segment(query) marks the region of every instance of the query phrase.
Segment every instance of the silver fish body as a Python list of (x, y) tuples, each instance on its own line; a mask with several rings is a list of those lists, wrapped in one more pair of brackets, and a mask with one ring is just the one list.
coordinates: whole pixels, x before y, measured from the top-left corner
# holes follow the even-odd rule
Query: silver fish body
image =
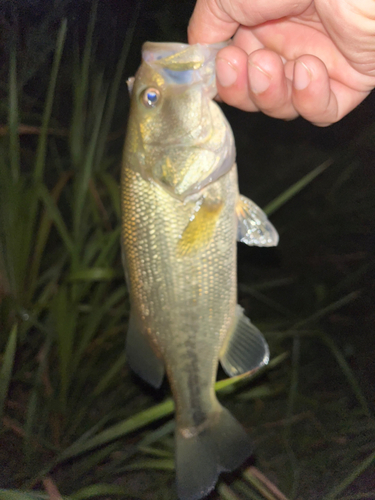
[(214, 61), (218, 46), (146, 43), (143, 50), (143, 62), (131, 84), (131, 107), (124, 153), (121, 188), (122, 208), (122, 240), (124, 264), (131, 300), (131, 314), (127, 339), (127, 350), (129, 362), (134, 371), (152, 385), (159, 388), (166, 370), (176, 407), (176, 468), (178, 495), (183, 500), (195, 500), (207, 494), (214, 486), (220, 471), (237, 468), (251, 454), (251, 446), (244, 430), (216, 399), (214, 387), (219, 358), (229, 376), (257, 369), (269, 361), (268, 347), (262, 335), (243, 314), (237, 303), (236, 240), (267, 247), (277, 243), (277, 233), (259, 208), (251, 201), (239, 195), (233, 135), (230, 127), (219, 107), (212, 100), (215, 94)]

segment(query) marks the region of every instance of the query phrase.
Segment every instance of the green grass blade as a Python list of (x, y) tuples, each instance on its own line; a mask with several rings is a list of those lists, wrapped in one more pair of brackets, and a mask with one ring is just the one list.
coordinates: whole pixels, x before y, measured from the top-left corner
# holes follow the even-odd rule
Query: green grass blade
[[(77, 439), (76, 444), (80, 442), (84, 442), (94, 436), (113, 418), (113, 413), (109, 412), (102, 418), (92, 427), (87, 430)], [(82, 418), (87, 418), (87, 407), (82, 406), (81, 409), (83, 414)], [(79, 412), (75, 412), (74, 416), (75, 421), (76, 419), (80, 420), (81, 418)], [(76, 420), (73, 425), (76, 426)]]
[(324, 317), (328, 314), (336, 310), (337, 310), (355, 300), (360, 296), (360, 291), (356, 290), (356, 291), (350, 293), (332, 303), (325, 307), (320, 309), (307, 318), (300, 321), (293, 325), (292, 329), (294, 330), (299, 329), (305, 326), (310, 323), (316, 322)]
[(282, 315), (288, 317), (293, 317), (293, 312), (268, 297), (261, 292), (255, 289), (254, 287), (239, 283), (238, 287), (240, 291), (245, 293), (253, 297), (260, 302), (266, 305), (270, 308), (278, 312)]
[[(72, 121), (70, 137), (70, 146), (72, 159), (74, 167), (79, 167), (81, 163), (84, 146), (85, 124), (84, 115), (85, 117), (85, 102), (88, 91), (90, 62), (92, 52), (93, 36), (96, 19), (98, 0), (96, 0), (93, 4), (89, 20), (86, 36), (86, 41), (83, 54), (81, 72), (77, 63), (74, 84), (74, 101)], [(78, 41), (76, 47), (78, 51)]]
[[(116, 453), (119, 449), (118, 443), (114, 442), (109, 445), (102, 447), (97, 450), (91, 452), (87, 456), (83, 456), (81, 460), (78, 460), (75, 464), (75, 477), (87, 477), (90, 473), (90, 472), (99, 467), (104, 462), (108, 462), (108, 457)], [(99, 478), (104, 477), (104, 478), (109, 477), (105, 473), (98, 476)]]
[(169, 450), (165, 450), (154, 447), (148, 446), (138, 446), (138, 450), (142, 453), (148, 455), (159, 458), (169, 458), (173, 457), (173, 453)]
[(238, 480), (233, 483), (235, 487), (236, 490), (241, 493), (242, 497), (240, 498), (244, 498), (250, 500), (264, 500), (264, 497), (259, 495), (258, 493), (254, 491), (254, 489), (249, 486), (248, 485), (248, 484), (243, 481)]
[(5, 403), (8, 392), (11, 379), (16, 349), (17, 343), (17, 334), (18, 328), (15, 323), (10, 333), (9, 337), (3, 358), (0, 374), (0, 430), (2, 426), (3, 415), (5, 408)]
[(92, 53), (93, 42), (93, 38), (95, 26), (97, 15), (97, 10), (99, 1), (97, 0), (92, 3), (92, 9), (90, 13), (89, 21), (86, 36), (86, 41), (84, 49), (83, 57), (82, 62), (81, 81), (81, 85), (82, 99), (86, 92), (88, 87), (89, 75), (90, 62)]
[(82, 213), (86, 200), (90, 178), (91, 178), (94, 167), (95, 155), (104, 109), (106, 98), (106, 91), (104, 88), (101, 93), (100, 100), (96, 110), (94, 126), (90, 142), (87, 148), (86, 158), (82, 167), (82, 172), (77, 175), (77, 184), (75, 196), (74, 221), (74, 232), (76, 240), (80, 241), (82, 217)]
[[(93, 264), (96, 266), (103, 266), (107, 263), (110, 258), (111, 260), (111, 255), (113, 255), (112, 260), (113, 262), (113, 258), (119, 250), (119, 245), (121, 230), (121, 226), (117, 226), (112, 232), (109, 236), (106, 244), (102, 244), (99, 253), (98, 257)], [(123, 276), (123, 272), (121, 270), (121, 276)]]
[(70, 500), (83, 500), (98, 497), (114, 496), (112, 495), (119, 496), (122, 498), (134, 498), (128, 493), (127, 489), (117, 485), (101, 484), (95, 484), (87, 487), (83, 488), (74, 494), (70, 496)]
[(120, 198), (120, 193), (119, 184), (117, 180), (110, 174), (106, 172), (99, 173), (99, 179), (102, 181), (106, 188), (107, 194), (110, 196), (111, 204), (115, 212), (117, 217), (119, 218), (121, 217)]
[[(19, 293), (25, 293), (26, 279), (29, 269), (29, 260), (34, 250), (35, 224), (38, 207), (38, 191), (32, 187), (29, 189), (23, 188), (19, 193), (19, 200), (16, 200), (22, 208), (26, 208), (22, 222), (23, 226), (17, 231), (19, 253), (17, 265), (18, 271), (17, 284)], [(45, 103), (41, 131), (39, 135), (36, 157), (34, 165), (33, 178), (35, 186), (42, 179), (46, 162), (47, 138), (49, 122), (50, 120), (58, 73), (66, 34), (67, 24), (65, 19), (61, 24), (57, 39), (57, 44), (52, 66), (52, 70)]]
[(328, 336), (322, 333), (320, 336), (322, 340), (330, 350), (335, 358), (345, 376), (353, 391), (365, 415), (369, 417), (373, 416), (366, 399), (362, 392), (362, 391), (358, 382), (345, 358), (333, 340)]
[(126, 471), (147, 469), (156, 470), (175, 470), (174, 461), (173, 457), (168, 459), (155, 459), (141, 460), (139, 461), (124, 467), (122, 470)]
[(49, 500), (49, 496), (47, 494), (35, 492), (25, 492), (18, 490), (0, 489), (0, 500)]
[[(35, 242), (34, 250), (30, 268), (28, 287), (28, 297), (30, 302), (33, 295), (38, 282), (38, 277), (41, 263), (53, 221), (49, 212), (45, 210), (41, 218)], [(65, 172), (61, 176), (51, 192), (49, 199), (48, 204), (56, 206), (62, 191), (66, 185), (71, 176), (69, 172)], [(65, 236), (69, 237), (66, 227), (63, 231)]]
[(358, 500), (373, 499), (375, 498), (375, 491), (373, 492), (364, 492), (341, 497), (340, 500)]
[(128, 56), (141, 8), (143, 4), (143, 0), (138, 0), (134, 7), (133, 14), (126, 32), (124, 43), (120, 54), (115, 73), (109, 93), (108, 102), (106, 107), (106, 111), (104, 116), (101, 136), (98, 145), (98, 162), (102, 160), (105, 148), (105, 144), (109, 133), (117, 98), (119, 87), (121, 82), (124, 69)]
[(267, 215), (271, 215), (289, 201), (295, 196), (303, 189), (307, 186), (318, 176), (322, 173), (330, 166), (334, 163), (332, 159), (328, 159), (323, 163), (310, 172), (301, 179), (291, 186), (276, 198), (267, 205), (264, 210)]
[(281, 383), (272, 384), (268, 382), (267, 384), (258, 385), (254, 387), (248, 391), (240, 391), (242, 392), (235, 397), (241, 401), (248, 401), (260, 399), (272, 398), (284, 392), (287, 384)]
[(138, 450), (144, 446), (148, 446), (152, 444), (173, 433), (175, 428), (175, 423), (173, 420), (167, 422), (153, 431), (148, 432), (142, 440), (138, 444)]
[[(54, 467), (65, 460), (70, 459), (97, 447), (107, 444), (132, 432), (140, 429), (154, 422), (170, 415), (174, 409), (173, 399), (169, 398), (159, 404), (153, 406), (125, 420), (114, 425), (91, 438), (83, 442), (79, 440), (66, 449), (45, 469), (31, 482), (32, 486), (38, 478), (45, 475)], [(215, 389), (219, 391), (244, 379), (251, 380), (255, 378), (261, 370), (263, 374), (265, 369), (271, 369), (286, 359), (287, 354), (284, 353), (273, 360), (264, 368), (253, 374), (234, 377), (220, 381), (215, 384)]]
[(125, 353), (121, 353), (119, 357), (100, 381), (95, 388), (92, 393), (93, 397), (97, 397), (108, 388), (108, 387), (116, 375), (118, 375), (120, 371), (126, 362), (126, 357)]
[(300, 356), (300, 348), (301, 340), (298, 336), (293, 338), (292, 357), (292, 368), (288, 400), (287, 409), (286, 419), (288, 423), (284, 429), (284, 436), (285, 440), (289, 443), (291, 439), (292, 431), (292, 426), (291, 422), (295, 405), (295, 401), (298, 393), (299, 376)]
[(169, 415), (173, 412), (174, 406), (172, 399), (169, 398), (165, 401), (139, 413), (122, 422), (116, 424), (93, 437), (82, 443), (80, 439), (66, 449), (51, 463), (45, 468), (32, 480), (26, 486), (29, 488), (33, 487), (40, 479), (52, 470), (55, 466), (64, 461), (71, 458), (76, 457), (92, 449), (109, 443), (164, 417)]
[(25, 283), (29, 265), (29, 257), (31, 253), (31, 244), (33, 236), (34, 219), (32, 218), (30, 207), (36, 207), (37, 199), (35, 192), (32, 188), (26, 185), (25, 179), (22, 176), (17, 183), (13, 182), (10, 170), (6, 162), (0, 161), (0, 247), (4, 269), (2, 270), (4, 278), (5, 286), (18, 303), (23, 303), (24, 294), (27, 292)]
[(342, 498), (342, 492), (352, 483), (371, 465), (375, 462), (375, 452), (374, 452), (369, 456), (350, 474), (337, 486), (327, 495), (325, 496), (323, 500), (333, 500), (338, 498)]
[(72, 361), (74, 354), (74, 343), (76, 331), (78, 316), (77, 306), (71, 299), (67, 285), (61, 285), (57, 293), (51, 306), (51, 312), (53, 315), (54, 324), (57, 334), (59, 350), (60, 378), (61, 383), (60, 398), (63, 413), (65, 411), (67, 403), (68, 392), (72, 378), (73, 373), (72, 366)]
[(87, 281), (91, 282), (100, 281), (109, 281), (114, 279), (119, 274), (114, 268), (93, 267), (89, 269), (83, 269), (75, 271), (70, 274), (68, 278), (69, 281)]
[[(74, 360), (71, 369), (74, 372), (78, 367), (86, 349), (98, 328), (100, 323), (107, 312), (111, 310), (126, 294), (126, 290), (125, 287), (119, 287), (100, 305), (92, 311), (92, 315), (87, 319), (85, 328), (81, 333), (81, 340), (74, 355)], [(103, 302), (103, 297), (100, 297), (100, 301)]]
[(253, 488), (257, 490), (265, 499), (270, 500), (288, 500), (278, 489), (275, 485), (268, 480), (259, 470), (254, 467), (250, 467), (243, 472), (243, 476), (246, 481), (251, 484)]
[(46, 159), (47, 138), (48, 130), (52, 109), (58, 73), (59, 71), (61, 59), (63, 51), (67, 28), (67, 21), (65, 18), (61, 24), (58, 34), (55, 55), (53, 61), (49, 85), (47, 93), (41, 129), (39, 137), (34, 172), (34, 180), (37, 181), (41, 180), (43, 175)]
[(237, 389), (237, 384), (242, 382), (246, 384), (248, 380), (254, 380), (259, 377), (263, 375), (265, 371), (271, 370), (277, 366), (285, 361), (289, 356), (289, 352), (285, 352), (270, 360), (270, 362), (265, 366), (256, 371), (255, 373), (239, 375), (234, 377), (224, 379), (215, 383), (215, 390), (223, 392), (226, 395), (233, 391)]
[(37, 191), (39, 196), (45, 207), (47, 213), (50, 219), (52, 219), (68, 252), (73, 256), (75, 255), (77, 250), (76, 246), (73, 241), (65, 224), (64, 220), (54, 200), (48, 190), (44, 184), (39, 184)]
[(173, 399), (169, 398), (163, 402), (145, 410), (103, 431), (84, 443), (79, 443), (79, 446), (73, 445), (62, 453), (59, 458), (59, 462), (83, 453), (89, 450), (97, 447), (124, 436), (149, 424), (171, 414), (174, 409)]
[[(331, 351), (338, 363), (349, 383), (365, 415), (371, 417), (372, 415), (367, 402), (355, 377), (350, 367), (332, 339), (326, 335), (322, 334), (318, 334), (321, 339)], [(361, 296), (359, 291), (354, 291), (323, 308), (319, 310), (312, 315), (305, 319), (300, 321), (293, 326), (291, 330), (298, 330), (310, 323), (316, 322), (330, 313), (337, 310)]]
[(9, 144), (10, 162), (13, 182), (17, 182), (20, 175), (20, 147), (18, 131), (18, 98), (16, 60), (16, 50), (14, 44), (11, 51), (10, 60), (9, 89), (9, 112), (8, 116), (9, 126)]
[(48, 363), (50, 350), (52, 343), (52, 339), (47, 337), (46, 343), (44, 345), (41, 350), (42, 354), (35, 377), (32, 390), (30, 395), (27, 408), (25, 426), (24, 424), (25, 435), (23, 444), (26, 462), (29, 462), (31, 458), (33, 449), (32, 446), (32, 441), (35, 436), (35, 431), (36, 423), (40, 423), (40, 414), (39, 412), (42, 399), (41, 395), (42, 393), (42, 384), (43, 374), (45, 374)]
[(223, 500), (239, 500), (239, 497), (230, 489), (228, 485), (227, 485), (223, 482), (219, 482), (219, 483), (216, 489), (220, 496)]

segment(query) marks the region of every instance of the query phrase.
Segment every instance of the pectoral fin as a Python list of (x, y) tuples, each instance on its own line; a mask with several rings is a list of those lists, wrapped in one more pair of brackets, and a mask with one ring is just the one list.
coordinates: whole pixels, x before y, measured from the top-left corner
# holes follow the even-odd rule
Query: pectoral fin
[(191, 255), (205, 248), (210, 242), (213, 236), (218, 219), (224, 205), (222, 201), (215, 202), (204, 200), (195, 214), (191, 218), (188, 224), (182, 234), (177, 246), (177, 255), (180, 256)]
[(223, 368), (229, 377), (253, 371), (267, 364), (268, 364), (270, 355), (268, 345), (265, 339), (261, 333), (244, 314), (242, 308), (237, 305), (236, 312), (236, 323), (234, 327), (233, 332), (228, 335), (221, 352), (220, 361)]
[(129, 365), (133, 371), (145, 381), (156, 388), (160, 387), (162, 383), (164, 375), (164, 366), (162, 360), (156, 355), (151, 346), (147, 337), (137, 326), (134, 314), (130, 313), (129, 325), (126, 340), (126, 351)]
[(276, 246), (278, 243), (279, 237), (276, 230), (260, 207), (258, 206), (252, 201), (244, 196), (240, 195), (239, 200), (236, 207), (236, 211), (238, 220), (237, 240), (251, 246), (267, 247)]

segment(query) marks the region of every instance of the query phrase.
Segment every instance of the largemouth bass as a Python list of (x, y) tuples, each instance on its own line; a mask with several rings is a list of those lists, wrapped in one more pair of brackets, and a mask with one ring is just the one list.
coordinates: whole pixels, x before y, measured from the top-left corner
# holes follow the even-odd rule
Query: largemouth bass
[(265, 339), (237, 305), (236, 239), (249, 245), (272, 246), (278, 243), (277, 232), (259, 207), (247, 198), (239, 195), (234, 140), (230, 126), (218, 105), (212, 100), (216, 94), (215, 79), (215, 56), (221, 45), (192, 45), (148, 42), (143, 46), (142, 63), (135, 77), (129, 80), (131, 103), (123, 160), (121, 190), (122, 206), (122, 242), (124, 266), (131, 300), (131, 310), (126, 345), (129, 364), (138, 375), (155, 387), (160, 387), (166, 371), (176, 406), (176, 470), (178, 495), (183, 500), (194, 500), (205, 496), (215, 486), (219, 473), (237, 468), (251, 453), (251, 444), (243, 428), (217, 400), (214, 388), (219, 359), (229, 377), (251, 371), (269, 362), (269, 351)]

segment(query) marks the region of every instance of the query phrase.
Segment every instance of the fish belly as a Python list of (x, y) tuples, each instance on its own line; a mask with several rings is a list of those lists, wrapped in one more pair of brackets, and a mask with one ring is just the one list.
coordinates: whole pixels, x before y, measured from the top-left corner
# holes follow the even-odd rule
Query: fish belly
[(205, 188), (202, 196), (211, 189), (215, 189), (215, 196), (224, 202), (211, 239), (202, 249), (182, 256), (177, 251), (178, 242), (194, 213), (196, 202), (181, 202), (170, 195), (158, 185), (145, 180), (130, 168), (124, 168), (122, 183), (123, 224), (122, 234), (132, 309), (144, 333), (148, 335), (154, 350), (163, 359), (175, 400), (178, 424), (186, 428), (200, 426), (210, 412), (215, 411), (214, 385), (220, 348), (234, 318), (236, 301), (236, 234), (235, 205), (238, 198), (236, 165), (231, 170), (212, 185)]

